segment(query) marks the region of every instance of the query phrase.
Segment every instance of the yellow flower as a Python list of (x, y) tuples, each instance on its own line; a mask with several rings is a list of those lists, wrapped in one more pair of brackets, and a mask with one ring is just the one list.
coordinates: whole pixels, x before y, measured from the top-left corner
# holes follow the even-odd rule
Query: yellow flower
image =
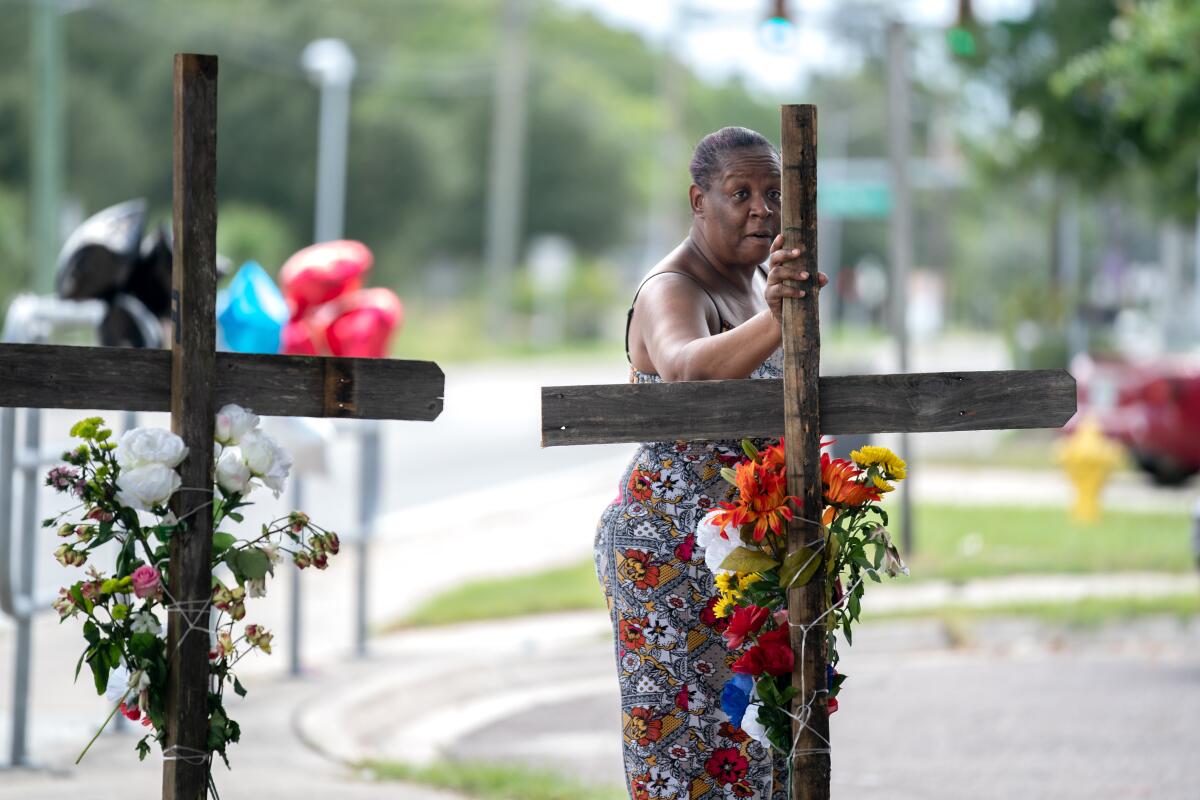
[(738, 589), (741, 591), (745, 591), (748, 587), (761, 580), (762, 576), (756, 573), (750, 573), (740, 577)]
[(879, 468), (886, 476), (894, 480), (903, 480), (906, 476), (906, 463), (886, 447), (879, 446), (866, 446), (851, 453), (851, 458), (857, 466), (863, 469), (867, 469), (874, 466)]
[(881, 492), (885, 493), (893, 491), (895, 487), (879, 475), (875, 475), (871, 478), (873, 483)]
[(723, 595), (719, 601), (714, 605), (713, 612), (714, 616), (719, 619), (726, 618), (733, 609), (734, 605), (733, 599), (727, 595)]
[(726, 592), (736, 589), (737, 573), (723, 572), (715, 576), (715, 585), (719, 591)]

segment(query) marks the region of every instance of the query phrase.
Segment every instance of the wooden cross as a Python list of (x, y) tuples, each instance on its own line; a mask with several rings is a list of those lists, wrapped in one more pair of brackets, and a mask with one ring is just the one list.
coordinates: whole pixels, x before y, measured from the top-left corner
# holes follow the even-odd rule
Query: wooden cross
[[(785, 248), (798, 248), (809, 276), (805, 298), (784, 298), (783, 341), (785, 372), (783, 380), (738, 380), (637, 384), (544, 387), (542, 394), (542, 446), (673, 440), (714, 440), (786, 436), (788, 493), (801, 499), (802, 509), (788, 529), (788, 552), (823, 539), (820, 525), (822, 498), (819, 451), (821, 434), (848, 434), (1060, 427), (1076, 410), (1075, 380), (1064, 370), (1014, 371), (874, 375), (818, 378), (820, 345), (817, 289), (817, 115), (815, 105), (782, 106), (782, 229)], [(825, 569), (818, 569), (809, 584), (789, 590), (788, 607), (793, 651), (798, 654), (792, 686), (811, 688), (792, 702), (795, 715), (807, 704), (811, 711), (806, 724), (793, 723), (796, 743), (792, 800), (828, 800), (830, 781), (829, 727), (825, 702), (817, 702), (826, 684), (826, 640), (823, 626), (811, 624), (826, 612)]]
[[(203, 800), (207, 790), (209, 651), (208, 635), (188, 635), (190, 608), (206, 609), (211, 596), (212, 514), (204, 511), (212, 501), (214, 414), (222, 404), (235, 402), (265, 415), (420, 420), (434, 420), (441, 411), (445, 376), (434, 362), (215, 353), (217, 57), (177, 53), (174, 62), (174, 259), (172, 281), (172, 346), (170, 351), (64, 346), (0, 345), (0, 406), (171, 411), (171, 429), (183, 438), (190, 452), (180, 467), (183, 486), (203, 489), (177, 492), (171, 507), (186, 528), (171, 539), (169, 592), (177, 611), (168, 616), (169, 675), (166, 742), (169, 758), (163, 763), (163, 797), (167, 800)], [(206, 612), (198, 624), (207, 628)]]

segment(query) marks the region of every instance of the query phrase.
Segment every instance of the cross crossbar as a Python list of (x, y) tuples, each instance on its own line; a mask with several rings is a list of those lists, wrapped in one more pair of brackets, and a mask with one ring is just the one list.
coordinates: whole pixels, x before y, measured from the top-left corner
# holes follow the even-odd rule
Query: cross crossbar
[[(294, 416), (431, 421), (442, 412), (445, 376), (437, 363), (406, 360), (263, 355), (220, 352), (216, 354), (212, 389), (215, 408), (234, 401), (265, 416)], [(19, 344), (0, 345), (3, 381), (0, 385), (0, 407), (115, 409), (134, 411), (170, 411), (171, 351), (164, 350)]]
[[(819, 385), (819, 430), (825, 434), (921, 432), (1061, 427), (1076, 411), (1076, 383), (1068, 371), (1060, 370), (982, 371), (821, 377)], [(724, 380), (667, 383), (559, 386), (542, 388), (542, 445), (549, 446), (673, 440), (708, 440), (779, 437), (784, 431), (783, 380)]]

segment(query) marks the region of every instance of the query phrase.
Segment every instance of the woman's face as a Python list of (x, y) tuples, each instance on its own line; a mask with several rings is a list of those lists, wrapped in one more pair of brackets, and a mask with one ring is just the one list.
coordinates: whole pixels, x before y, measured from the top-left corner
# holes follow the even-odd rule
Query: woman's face
[(714, 177), (707, 191), (693, 186), (691, 192), (692, 209), (701, 233), (712, 254), (725, 264), (753, 266), (767, 260), (771, 243), (780, 232), (781, 190), (781, 166), (778, 158), (768, 147), (737, 149), (725, 155), (719, 172)]

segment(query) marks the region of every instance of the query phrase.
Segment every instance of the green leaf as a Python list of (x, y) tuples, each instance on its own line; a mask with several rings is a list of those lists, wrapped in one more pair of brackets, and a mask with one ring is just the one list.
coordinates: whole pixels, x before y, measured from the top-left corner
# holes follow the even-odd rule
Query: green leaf
[(780, 585), (785, 588), (791, 588), (807, 584), (817, 572), (821, 564), (821, 559), (818, 553), (808, 548), (801, 548), (787, 555), (780, 569)]
[(736, 471), (728, 467), (723, 467), (720, 472), (723, 479), (732, 485), (736, 485)]
[(234, 677), (233, 682), (233, 687), (236, 694), (240, 697), (245, 697), (247, 693), (246, 689), (244, 687), (236, 677)]
[(115, 668), (120, 665), (122, 652), (120, 645), (115, 642), (109, 644), (105, 655), (109, 668)]
[(98, 652), (88, 659), (88, 663), (92, 670), (96, 690), (98, 695), (103, 695), (107, 688), (110, 669), (104, 657)]
[[(100, 642), (100, 632), (98, 627), (93, 621), (89, 620), (84, 623), (83, 630), (84, 635), (89, 644), (94, 646)], [(77, 587), (72, 587), (73, 597), (76, 590), (77, 592)], [(81, 601), (77, 599), (76, 602), (78, 603)]]
[(760, 461), (760, 454), (757, 448), (755, 447), (750, 439), (743, 439), (741, 443), (742, 448), (746, 455), (752, 460), (758, 464)]
[(223, 532), (217, 532), (213, 534), (213, 556), (218, 556), (223, 553), (235, 544), (237, 539), (234, 535)]
[(270, 560), (265, 552), (257, 548), (250, 548), (237, 552), (237, 562), (239, 571), (249, 580), (258, 580), (264, 578), (270, 569)]
[(144, 761), (149, 754), (151, 750), (150, 746), (147, 741), (149, 737), (148, 735), (144, 737), (137, 743), (136, 748), (138, 753), (139, 761)]
[(228, 518), (240, 523), (244, 522), (244, 517), (241, 513), (237, 512), (230, 511), (227, 515)]
[(741, 573), (747, 573), (762, 572), (780, 566), (777, 561), (761, 551), (739, 546), (720, 564), (720, 568)]

